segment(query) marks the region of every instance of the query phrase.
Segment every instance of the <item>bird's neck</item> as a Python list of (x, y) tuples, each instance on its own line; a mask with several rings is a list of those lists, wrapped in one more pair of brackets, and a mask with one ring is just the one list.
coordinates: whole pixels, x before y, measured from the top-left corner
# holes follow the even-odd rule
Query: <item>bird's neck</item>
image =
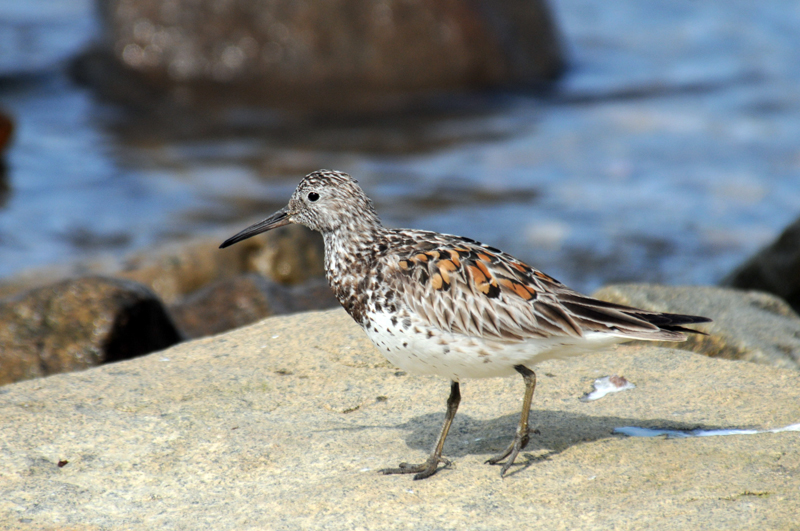
[(385, 230), (379, 223), (359, 227), (356, 231), (346, 227), (341, 227), (333, 231), (323, 233), (325, 249), (325, 262), (326, 278), (336, 297), (342, 305), (355, 320), (361, 324), (364, 319), (362, 306), (365, 288), (368, 284), (368, 277), (375, 267), (376, 257), (379, 250), (381, 235)]
[(325, 249), (325, 268), (328, 276), (341, 274), (347, 271), (355, 264), (362, 266), (372, 261), (376, 250), (376, 244), (385, 230), (380, 224), (374, 224), (353, 230), (348, 227), (340, 227), (335, 230), (323, 233)]

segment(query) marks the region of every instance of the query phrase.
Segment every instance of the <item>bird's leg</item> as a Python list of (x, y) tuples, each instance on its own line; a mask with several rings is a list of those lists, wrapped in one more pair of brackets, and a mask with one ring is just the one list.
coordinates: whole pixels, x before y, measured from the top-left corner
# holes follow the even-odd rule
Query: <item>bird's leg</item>
[(525, 392), (520, 420), (515, 436), (509, 445), (505, 450), (486, 461), (487, 464), (497, 464), (508, 458), (501, 468), (501, 477), (504, 476), (510, 467), (514, 462), (520, 451), (525, 448), (529, 441), (529, 429), (528, 422), (531, 404), (536, 384), (536, 376), (534, 372), (522, 365), (517, 365), (513, 368), (522, 375), (526, 387)]
[(440, 432), (439, 438), (432, 451), (430, 456), (424, 463), (418, 464), (400, 463), (398, 468), (390, 468), (379, 470), (384, 474), (408, 474), (412, 473), (416, 474), (413, 479), (416, 480), (424, 479), (431, 476), (437, 472), (439, 463), (442, 462), (446, 465), (450, 465), (450, 461), (441, 457), (443, 446), (453, 420), (455, 416), (461, 399), (459, 383), (452, 380), (450, 396), (447, 401), (447, 408), (445, 420)]

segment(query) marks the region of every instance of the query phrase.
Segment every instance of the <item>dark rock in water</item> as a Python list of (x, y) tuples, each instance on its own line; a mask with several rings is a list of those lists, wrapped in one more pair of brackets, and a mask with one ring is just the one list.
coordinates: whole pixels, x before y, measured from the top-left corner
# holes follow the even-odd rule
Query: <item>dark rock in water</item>
[(58, 373), (85, 369), (99, 364), (127, 359), (167, 348), (179, 342), (181, 338), (160, 300), (149, 289), (132, 281), (98, 277), (87, 277), (62, 282), (22, 293), (0, 301), (0, 384)]
[(14, 129), (14, 124), (11, 118), (0, 108), (0, 155), (7, 148), (11, 141)]
[(13, 136), (14, 124), (11, 118), (0, 108), (0, 208), (5, 204), (10, 193), (10, 187), (8, 182), (7, 167), (4, 156), (5, 151), (11, 142)]
[(777, 240), (754, 255), (730, 274), (722, 281), (723, 285), (744, 289), (765, 291), (776, 295), (786, 300), (795, 311), (800, 313), (800, 217), (784, 230)]
[(11, 194), (11, 188), (8, 181), (8, 177), (7, 166), (4, 160), (0, 156), (0, 207), (4, 207), (6, 203)]
[(0, 2), (0, 84), (11, 81), (20, 80), (57, 69), (63, 61), (75, 55), (80, 49), (85, 47), (94, 31), (95, 22), (89, 15), (89, 3), (82, 1), (57, 1), (53, 2), (23, 1), (21, 2)]
[(708, 335), (688, 334), (688, 341), (681, 343), (670, 342), (656, 343), (648, 342), (666, 347), (693, 351), (710, 357), (749, 361), (757, 363), (796, 370), (800, 370), (800, 319), (784, 301), (767, 293), (703, 286), (672, 287), (642, 284), (608, 285), (592, 295), (600, 299), (654, 311), (699, 315), (711, 318), (713, 322), (691, 327), (704, 332)]
[(272, 315), (295, 313), (301, 311), (316, 310), (334, 307), (339, 305), (324, 279), (316, 279), (297, 286), (285, 286), (271, 281), (257, 274), (247, 274), (234, 278), (219, 281), (190, 295), (170, 309), (178, 326), (185, 335), (191, 338), (196, 338), (215, 334), (246, 325)]
[(411, 99), (444, 92), (492, 87), (529, 85), (556, 78), (565, 66), (557, 30), (545, 0), (478, 0), (467, 2), (455, 0), (331, 0), (320, 2), (231, 0), (223, 3), (216, 0), (100, 0), (101, 15), (105, 39), (75, 63), (75, 75), (113, 99), (152, 108), (154, 104), (194, 106), (205, 103), (215, 103), (280, 107), (299, 110), (378, 111), (402, 107)]

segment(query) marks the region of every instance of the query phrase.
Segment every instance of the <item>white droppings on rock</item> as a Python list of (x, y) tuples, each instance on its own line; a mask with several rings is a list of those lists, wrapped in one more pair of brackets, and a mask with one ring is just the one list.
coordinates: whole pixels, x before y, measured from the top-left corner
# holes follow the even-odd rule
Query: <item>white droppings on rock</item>
[(594, 383), (595, 390), (584, 395), (580, 400), (586, 402), (600, 399), (609, 394), (635, 388), (637, 386), (627, 381), (623, 376), (613, 375), (597, 379)]
[(706, 430), (702, 429), (686, 430), (645, 428), (630, 426), (614, 428), (614, 432), (632, 437), (651, 437), (664, 436), (667, 438), (678, 438), (701, 437), (732, 435), (748, 435), (766, 433), (775, 433), (791, 431), (800, 432), (800, 423), (798, 423), (779, 428), (765, 430), (747, 429), (714, 429)]

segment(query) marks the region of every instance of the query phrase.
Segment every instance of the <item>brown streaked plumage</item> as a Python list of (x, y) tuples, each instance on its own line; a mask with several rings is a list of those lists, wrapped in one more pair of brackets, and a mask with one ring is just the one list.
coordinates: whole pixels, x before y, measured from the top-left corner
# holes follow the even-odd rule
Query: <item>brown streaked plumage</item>
[(223, 242), (221, 248), (279, 226), (296, 222), (322, 233), (325, 244), (325, 265), (327, 280), (341, 304), (391, 362), (408, 372), (439, 375), (452, 380), (445, 421), (430, 457), (424, 463), (381, 470), (385, 474), (413, 473), (418, 480), (435, 474), (440, 463), (450, 463), (441, 456), (443, 445), (460, 401), (459, 381), (464, 378), (480, 378), (521, 374), (526, 386), (521, 417), (516, 433), (508, 448), (486, 461), (494, 465), (504, 461), (500, 475), (504, 475), (529, 440), (528, 419), (536, 378), (530, 367), (543, 360), (570, 356), (631, 340), (684, 341), (687, 333), (700, 333), (683, 325), (710, 322), (704, 317), (653, 312), (602, 301), (577, 293), (551, 277), (494, 248), (466, 238), (417, 230), (384, 228), (369, 198), (348, 174), (322, 169), (303, 178), (285, 208)]

